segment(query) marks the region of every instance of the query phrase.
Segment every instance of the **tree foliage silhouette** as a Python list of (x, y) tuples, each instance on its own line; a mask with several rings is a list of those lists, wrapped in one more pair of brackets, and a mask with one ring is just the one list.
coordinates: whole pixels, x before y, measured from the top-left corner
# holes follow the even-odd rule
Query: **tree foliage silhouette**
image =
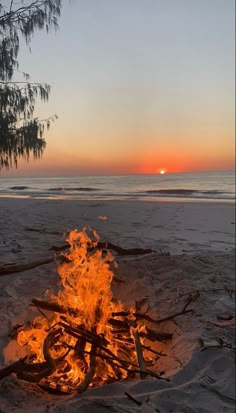
[(28, 161), (31, 154), (35, 158), (41, 157), (46, 145), (43, 135), (45, 127), (49, 128), (50, 122), (54, 117), (43, 120), (34, 117), (34, 109), (37, 96), (43, 101), (48, 101), (50, 90), (50, 86), (46, 84), (30, 82), (28, 74), (22, 72), (22, 81), (14, 81), (14, 75), (19, 71), (18, 56), (20, 43), (23, 39), (28, 46), (33, 34), (38, 30), (46, 30), (47, 32), (52, 28), (57, 28), (61, 9), (61, 0), (23, 0), (19, 1), (9, 0), (7, 7), (0, 1), (0, 168), (9, 168), (13, 166), (17, 167), (18, 159), (22, 158)]

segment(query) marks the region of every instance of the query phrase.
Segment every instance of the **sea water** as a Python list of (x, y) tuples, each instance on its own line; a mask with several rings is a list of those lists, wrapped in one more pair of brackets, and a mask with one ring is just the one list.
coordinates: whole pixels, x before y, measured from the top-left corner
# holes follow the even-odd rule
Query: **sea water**
[(103, 176), (85, 176), (63, 177), (14, 177), (9, 178), (0, 176), (0, 197), (11, 197), (47, 199), (66, 199), (70, 200), (74, 199), (89, 200), (95, 199), (110, 200), (114, 199), (125, 200), (159, 201), (164, 200), (173, 200), (171, 201), (186, 200), (192, 201), (201, 200), (205, 200), (218, 202), (222, 201), (231, 202), (235, 202), (235, 171), (229, 172), (215, 172), (187, 173), (173, 174), (167, 173), (163, 175), (156, 174)]

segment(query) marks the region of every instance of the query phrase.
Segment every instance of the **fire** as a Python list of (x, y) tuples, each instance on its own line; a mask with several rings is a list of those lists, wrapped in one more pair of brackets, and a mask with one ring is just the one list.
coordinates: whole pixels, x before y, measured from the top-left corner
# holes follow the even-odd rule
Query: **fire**
[[(70, 246), (70, 251), (64, 254), (63, 263), (58, 266), (58, 273), (60, 277), (59, 291), (57, 295), (48, 290), (47, 294), (56, 309), (45, 316), (36, 317), (33, 322), (31, 328), (18, 334), (17, 341), (22, 346), (28, 346), (32, 365), (36, 367), (40, 363), (41, 369), (45, 365), (44, 377), (57, 386), (69, 386), (83, 391), (93, 378), (93, 386), (119, 379), (128, 377), (129, 366), (137, 365), (137, 356), (134, 350), (134, 344), (130, 344), (130, 335), (135, 337), (136, 331), (145, 332), (145, 327), (141, 320), (137, 322), (132, 314), (134, 310), (128, 308), (129, 315), (125, 322), (120, 319), (114, 319), (114, 314), (123, 314), (127, 312), (122, 303), (115, 301), (112, 295), (111, 284), (113, 277), (111, 265), (116, 265), (114, 258), (110, 252), (105, 252), (96, 248), (99, 238), (96, 232), (92, 232), (90, 238), (85, 228), (80, 233), (76, 230), (70, 232), (67, 241)], [(35, 374), (35, 381), (40, 381), (40, 375)], [(26, 379), (31, 373), (26, 372), (22, 378)], [(121, 367), (119, 362), (120, 359), (124, 360)]]

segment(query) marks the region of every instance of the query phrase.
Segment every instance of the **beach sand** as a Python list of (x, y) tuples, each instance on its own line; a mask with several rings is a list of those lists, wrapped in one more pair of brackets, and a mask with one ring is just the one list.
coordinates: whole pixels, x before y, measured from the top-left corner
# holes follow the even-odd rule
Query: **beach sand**
[[(119, 266), (114, 274), (124, 282), (113, 281), (112, 286), (114, 296), (128, 303), (148, 295), (150, 308), (161, 318), (181, 310), (189, 292), (200, 290), (199, 296), (191, 304), (192, 312), (163, 323), (162, 331), (174, 333), (170, 343), (160, 345), (167, 355), (156, 360), (156, 372), (164, 372), (163, 376), (171, 381), (153, 379), (123, 381), (88, 390), (81, 395), (63, 396), (49, 394), (36, 385), (9, 377), (0, 380), (0, 412), (49, 412), (83, 412), (176, 412), (235, 412), (235, 390), (234, 382), (235, 372), (234, 351), (228, 346), (235, 345), (235, 324), (219, 320), (218, 316), (233, 316), (235, 312), (235, 296), (226, 289), (235, 289), (235, 212), (234, 205), (229, 203), (197, 202), (68, 201), (25, 199), (2, 199), (0, 201), (0, 265), (25, 263), (54, 255), (49, 249), (53, 245), (61, 245), (65, 242), (63, 234), (72, 229), (88, 226), (97, 231), (103, 241), (111, 242), (125, 248), (152, 248), (155, 252), (147, 255), (116, 257)], [(15, 325), (29, 320), (38, 312), (30, 306), (31, 298), (36, 296), (42, 298), (46, 289), (55, 289), (58, 282), (56, 263), (52, 262), (23, 272), (0, 276), (0, 369), (17, 358), (12, 350), (14, 344), (9, 335)], [(139, 405), (126, 397), (126, 391), (142, 404)], [(202, 344), (215, 347), (202, 351)], [(220, 339), (229, 344), (220, 347)]]

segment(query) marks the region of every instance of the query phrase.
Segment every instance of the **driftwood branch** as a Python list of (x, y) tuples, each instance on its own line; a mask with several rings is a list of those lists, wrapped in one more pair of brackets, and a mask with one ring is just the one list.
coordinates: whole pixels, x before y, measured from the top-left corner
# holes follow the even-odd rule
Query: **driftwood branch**
[(24, 357), (4, 368), (0, 370), (0, 380), (8, 376), (13, 373), (16, 373), (21, 370), (24, 365), (24, 363), (27, 357)]
[[(150, 249), (135, 248), (127, 249), (118, 246), (112, 243), (108, 242), (98, 242), (94, 248), (96, 248), (106, 250), (110, 250), (114, 251), (119, 255), (137, 255), (148, 254), (154, 252), (154, 250)], [(65, 245), (57, 246), (53, 246), (48, 249), (54, 251), (60, 252), (58, 251), (63, 251), (69, 248), (71, 246), (68, 244), (63, 244)]]
[(236, 326), (236, 317), (232, 317), (231, 319), (223, 321), (224, 322), (211, 321), (207, 320), (206, 322), (207, 324), (211, 324), (211, 325), (223, 328), (226, 327)]
[(193, 294), (205, 293), (212, 292), (219, 292), (223, 291), (227, 292), (231, 294), (235, 294), (236, 293), (236, 289), (233, 287), (226, 287), (224, 288), (203, 289), (199, 289), (193, 290), (185, 293), (177, 294), (179, 295), (175, 298), (181, 298), (181, 297)]
[(118, 253), (118, 255), (133, 255), (148, 254), (154, 252), (152, 249), (133, 248), (129, 249), (125, 249), (109, 242), (98, 242), (97, 244), (97, 248), (102, 249), (107, 249), (112, 250)]
[(210, 343), (204, 342), (204, 340), (200, 338), (198, 341), (202, 352), (203, 351), (213, 348), (226, 348), (230, 349), (234, 351), (236, 351), (236, 347), (234, 347), (232, 343), (229, 343), (227, 342), (223, 339), (219, 337), (216, 337), (216, 339), (217, 343)]
[(64, 244), (60, 246), (53, 246), (49, 248), (49, 252), (50, 250), (53, 251), (58, 252), (63, 251), (67, 249), (69, 249), (70, 245), (67, 243), (68, 244)]
[(50, 263), (54, 261), (54, 259), (53, 257), (50, 257), (30, 262), (25, 264), (21, 264), (5, 265), (0, 267), (0, 276), (2, 276), (14, 273), (21, 272), (27, 270), (46, 264)]
[[(54, 257), (49, 257), (43, 259), (30, 262), (29, 263), (21, 264), (6, 265), (0, 266), (0, 276), (2, 276), (24, 271), (43, 265), (50, 263), (54, 261)], [(99, 242), (91, 249), (96, 249), (96, 248), (105, 250), (109, 249), (115, 251), (118, 255), (122, 256), (127, 255), (137, 255), (148, 254), (154, 252), (152, 249), (145, 249), (139, 248), (125, 249), (114, 244), (107, 242)], [(52, 246), (49, 250), (60, 252), (69, 248), (69, 244), (65, 244), (61, 246)], [(115, 277), (114, 276), (114, 280), (116, 281), (123, 282)], [(32, 231), (34, 229), (26, 229)], [(37, 230), (38, 233), (41, 230)]]
[(62, 232), (56, 231), (48, 231), (44, 228), (42, 229), (33, 228), (29, 227), (25, 227), (24, 230), (30, 232), (35, 232), (43, 234), (52, 235), (58, 235), (62, 236), (63, 235)]

